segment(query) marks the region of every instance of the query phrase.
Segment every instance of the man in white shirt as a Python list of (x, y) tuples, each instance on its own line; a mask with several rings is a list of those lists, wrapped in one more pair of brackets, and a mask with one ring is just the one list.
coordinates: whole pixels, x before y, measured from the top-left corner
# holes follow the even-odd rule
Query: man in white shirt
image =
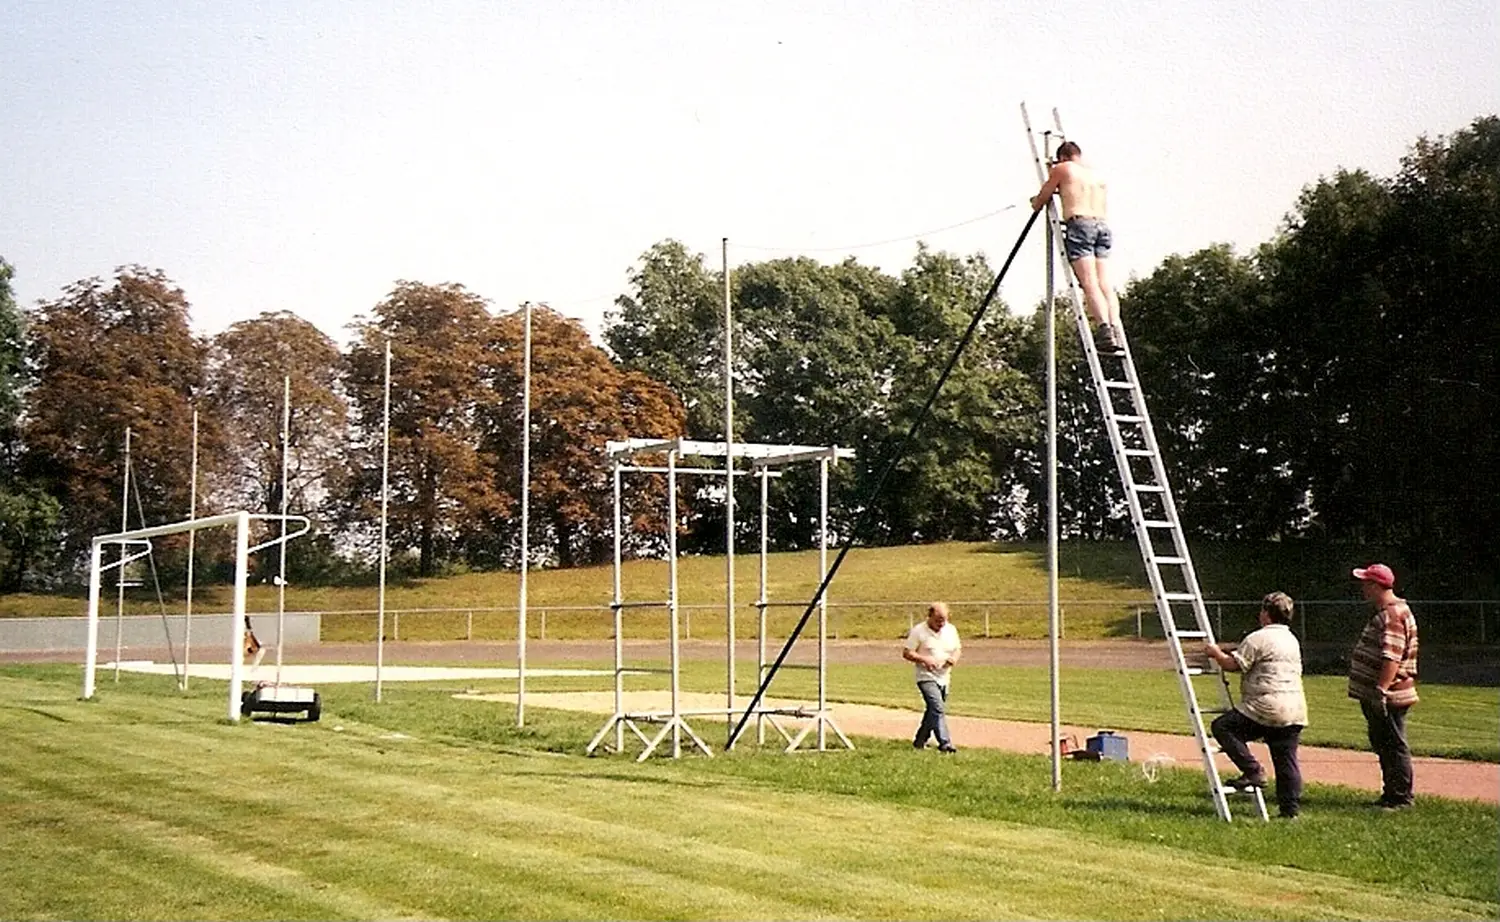
[(930, 736), (936, 736), (939, 751), (945, 753), (955, 752), (945, 718), (945, 705), (952, 667), (958, 662), (961, 651), (961, 643), (957, 629), (949, 620), (948, 606), (942, 602), (933, 602), (929, 607), (926, 620), (913, 626), (908, 634), (903, 651), (903, 658), (915, 664), (916, 685), (925, 702), (924, 714), (913, 743), (915, 748), (924, 749)]
[(1294, 818), (1299, 814), (1302, 783), (1297, 755), (1300, 733), (1307, 724), (1307, 706), (1303, 688), (1300, 644), (1290, 628), (1294, 601), (1284, 593), (1274, 592), (1264, 597), (1258, 617), (1261, 627), (1248, 635), (1232, 653), (1226, 653), (1213, 643), (1205, 644), (1205, 652), (1226, 671), (1242, 671), (1240, 702), (1213, 721), (1211, 730), (1222, 749), (1243, 775), (1226, 783), (1231, 787), (1264, 786), (1264, 769), (1248, 748), (1247, 741), (1264, 740), (1269, 748), (1276, 779), (1276, 795), (1282, 818)]

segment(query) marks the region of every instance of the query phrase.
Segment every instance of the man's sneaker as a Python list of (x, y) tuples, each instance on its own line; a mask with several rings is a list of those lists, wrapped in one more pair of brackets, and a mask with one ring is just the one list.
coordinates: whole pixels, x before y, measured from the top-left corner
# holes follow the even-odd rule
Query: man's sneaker
[(1240, 775), (1225, 781), (1225, 786), (1239, 790), (1254, 788), (1264, 788), (1266, 781), (1265, 776), (1244, 775)]
[(926, 742), (921, 742), (913, 741), (912, 745), (914, 749), (919, 750), (924, 750), (926, 747)]
[(939, 746), (938, 750), (940, 753), (949, 754), (954, 753), (958, 750), (950, 744), (951, 745), (943, 745)]
[(1383, 799), (1377, 802), (1378, 809), (1385, 812), (1393, 812), (1409, 808), (1413, 806), (1413, 801), (1392, 801)]
[(1102, 355), (1117, 355), (1123, 353), (1123, 349), (1119, 344), (1114, 329), (1111, 325), (1105, 324), (1096, 328), (1094, 335), (1094, 343), (1097, 351)]

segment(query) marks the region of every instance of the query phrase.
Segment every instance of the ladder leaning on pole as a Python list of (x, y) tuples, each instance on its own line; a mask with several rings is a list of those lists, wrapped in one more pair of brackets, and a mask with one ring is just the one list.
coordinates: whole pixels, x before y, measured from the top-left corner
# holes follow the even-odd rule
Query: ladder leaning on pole
[[(1102, 355), (1096, 347), (1077, 282), (1070, 271), (1064, 273), (1068, 279), (1074, 315), (1146, 569), (1218, 816), (1228, 822), (1231, 818), (1227, 795), (1244, 792), (1252, 798), (1262, 821), (1268, 818), (1261, 788), (1230, 788), (1221, 781), (1214, 756), (1219, 748), (1209, 735), (1193, 683), (1195, 675), (1218, 672), (1220, 711), (1232, 706), (1227, 678), (1211, 663), (1205, 667), (1190, 665), (1183, 641), (1214, 642), (1214, 636), (1131, 354), (1121, 330), (1119, 354)], [(1056, 108), (1053, 112), (1054, 129), (1043, 130), (1043, 150), (1039, 150), (1024, 102), (1021, 109), (1039, 178), (1045, 180), (1048, 168), (1044, 160), (1053, 143), (1066, 140)], [(1046, 206), (1058, 257), (1066, 264), (1063, 228), (1056, 198)]]

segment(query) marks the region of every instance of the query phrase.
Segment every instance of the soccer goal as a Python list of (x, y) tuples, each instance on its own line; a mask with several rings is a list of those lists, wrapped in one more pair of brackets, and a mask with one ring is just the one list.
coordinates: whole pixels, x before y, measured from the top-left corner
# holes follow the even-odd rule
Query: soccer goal
[[(90, 700), (95, 692), (98, 647), (99, 613), (103, 572), (126, 564), (151, 553), (151, 538), (208, 528), (233, 526), (235, 530), (235, 573), (228, 641), (230, 677), (227, 701), (227, 717), (236, 722), (240, 719), (245, 649), (243, 639), (245, 621), (249, 555), (259, 550), (278, 545), (307, 533), (311, 528), (309, 518), (296, 515), (259, 514), (241, 511), (94, 537), (91, 544), (86, 651), (82, 697)], [(268, 520), (298, 524), (299, 528), (254, 546), (250, 545), (251, 520)], [(120, 559), (104, 562), (104, 548), (114, 544), (121, 548)]]

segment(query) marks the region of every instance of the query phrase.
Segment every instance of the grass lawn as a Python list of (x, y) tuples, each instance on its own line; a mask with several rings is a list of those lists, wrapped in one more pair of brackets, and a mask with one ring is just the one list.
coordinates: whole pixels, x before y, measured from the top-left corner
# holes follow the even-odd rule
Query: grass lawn
[(896, 743), (861, 740), (858, 752), (790, 757), (752, 752), (647, 764), (577, 755), (599, 724), (594, 716), (529, 710), (530, 727), (517, 731), (509, 705), (452, 699), (462, 684), (388, 685), (384, 704), (373, 703), (365, 686), (328, 686), (320, 724), (221, 722), (223, 685), (204, 681), (183, 697), (158, 677), (125, 676), (90, 702), (79, 702), (77, 667), (0, 667), (0, 840), (5, 842), (2, 918), (829, 918), (1494, 918), (1500, 911), (1494, 870), (1500, 857), (1500, 812), (1480, 805), (1429, 799), (1389, 817), (1360, 806), (1368, 794), (1311, 785), (1304, 818), (1296, 824), (1218, 823), (1195, 772), (1170, 770), (1150, 785), (1133, 765), (1068, 764), (1064, 794), (1049, 792), (1046, 757), (967, 751), (946, 760)]
[[(902, 547), (860, 548), (851, 551), (830, 589), (832, 631), (843, 637), (886, 637), (921, 615), (917, 604), (935, 595), (952, 600), (1014, 603), (961, 613), (975, 627), (987, 613), (995, 637), (1045, 637), (1047, 588), (1044, 546), (1037, 544), (945, 543)], [(1305, 542), (1238, 544), (1202, 542), (1194, 547), (1195, 561), (1207, 598), (1228, 601), (1256, 600), (1274, 587), (1301, 599), (1338, 600), (1341, 604), (1306, 611), (1313, 639), (1351, 644), (1365, 618), (1347, 570), (1366, 561), (1377, 549)], [(1136, 603), (1147, 600), (1146, 631), (1160, 633), (1149, 605), (1150, 593), (1135, 542), (1065, 542), (1060, 549), (1060, 591), (1067, 635), (1073, 639), (1134, 635)], [(532, 572), (528, 592), (536, 626), (547, 608), (549, 637), (605, 637), (609, 634), (610, 566)], [(387, 589), (387, 610), (514, 608), (517, 598), (517, 575), (508, 571), (393, 581)], [(768, 597), (775, 602), (806, 601), (820, 582), (816, 552), (771, 554)], [(290, 611), (374, 612), (377, 594), (374, 585), (328, 587), (292, 585), (285, 596)], [(723, 609), (724, 573), (723, 557), (705, 556), (679, 560), (680, 605)], [(0, 617), (79, 615), (84, 611), (81, 586), (68, 595), (0, 595)], [(1427, 641), (1473, 642), (1478, 636), (1477, 610), (1436, 607), (1420, 612)], [(662, 599), (666, 596), (667, 568), (663, 560), (638, 560), (622, 567), (623, 594), (630, 600)], [(400, 623), (404, 639), (463, 639), (470, 624), (466, 615), (408, 614)], [(750, 636), (758, 591), (756, 559), (743, 548), (735, 589), (742, 607), (741, 631)], [(324, 617), (324, 640), (369, 639), (375, 631), (373, 614)], [(476, 639), (512, 639), (516, 626), (513, 612), (497, 613), (474, 617)], [(1254, 627), (1254, 604), (1222, 605), (1223, 634), (1234, 637)], [(201, 585), (195, 589), (195, 611), (223, 610), (229, 606), (229, 586)], [(155, 616), (159, 610), (153, 588), (130, 590), (127, 612)], [(253, 613), (276, 610), (276, 590), (266, 583), (249, 588), (248, 606)], [(722, 617), (705, 610), (694, 626), (694, 637), (723, 636)], [(784, 631), (801, 612), (779, 607), (772, 610), (775, 631)], [(181, 611), (183, 585), (164, 586), (168, 611)], [(650, 615), (636, 609), (635, 622), (650, 626)], [(867, 607), (839, 607), (852, 602), (873, 603)], [(1488, 636), (1500, 637), (1499, 625)]]

